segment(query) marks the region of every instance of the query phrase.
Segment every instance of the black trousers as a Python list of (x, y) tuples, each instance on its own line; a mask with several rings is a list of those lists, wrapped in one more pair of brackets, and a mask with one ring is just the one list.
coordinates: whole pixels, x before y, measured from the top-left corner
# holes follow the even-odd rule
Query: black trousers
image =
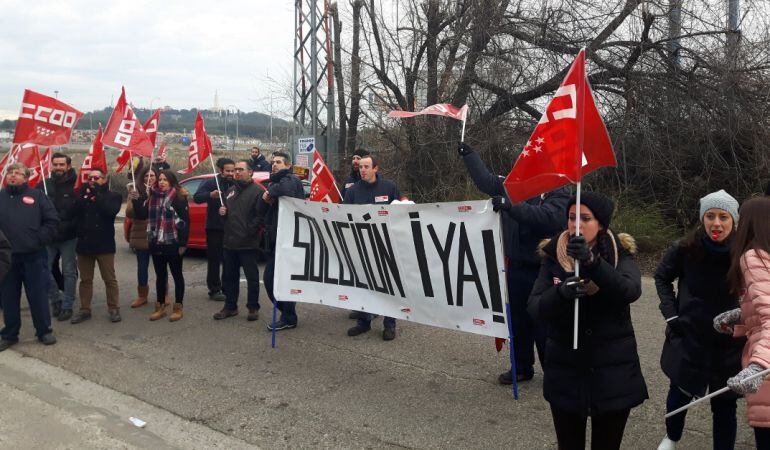
[(247, 283), (247, 308), (250, 310), (257, 310), (260, 308), (259, 301), (259, 295), (260, 285), (259, 281), (258, 250), (254, 249), (238, 250), (224, 249), (224, 256), (223, 291), (226, 297), (225, 304), (225, 308), (231, 310), (237, 310), (237, 302), (239, 297), (240, 287), (240, 275), (242, 267)]
[(178, 254), (152, 254), (153, 265), (156, 276), (156, 290), (158, 303), (164, 303), (168, 285), (168, 276), (169, 268), (173, 277), (175, 286), (175, 303), (183, 304), (185, 285), (183, 273), (183, 257)]
[[(591, 416), (592, 431), (591, 436), (591, 450), (613, 450), (620, 449), (625, 427), (630, 411), (624, 410), (611, 412), (600, 415)], [(559, 450), (585, 450), (585, 445), (587, 417), (558, 410), (552, 407), (551, 410), (557, 437)]]
[(223, 261), (223, 238), (224, 232), (221, 230), (206, 230), (207, 250), (207, 284), (209, 295), (222, 291), (222, 282), (221, 278)]

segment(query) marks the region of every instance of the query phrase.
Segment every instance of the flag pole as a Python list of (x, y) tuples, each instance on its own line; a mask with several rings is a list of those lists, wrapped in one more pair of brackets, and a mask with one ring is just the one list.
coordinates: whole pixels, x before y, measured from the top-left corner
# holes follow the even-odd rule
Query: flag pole
[[(730, 390), (730, 387), (726, 386), (725, 387), (707, 395), (703, 397), (696, 399), (692, 401), (686, 405), (666, 414), (665, 419), (685, 411), (699, 403), (717, 396)], [(747, 381), (756, 378), (765, 376), (770, 374), (770, 368), (769, 368), (750, 376), (743, 381)]]
[(224, 206), (223, 198), (223, 194), (221, 190), (217, 174), (213, 159), (213, 153), (210, 153), (208, 157), (209, 158), (211, 163), (215, 181), (219, 194), (220, 206)]
[(48, 195), (48, 191), (46, 182), (45, 177), (45, 172), (44, 172), (42, 160), (40, 160), (39, 151), (38, 153), (38, 157), (41, 174), (42, 182), (43, 180), (44, 191), (46, 195)]
[(461, 142), (464, 142), (464, 137), (466, 125), (466, 122), (467, 118), (464, 118), (462, 122), (461, 138)]
[[(579, 308), (579, 298), (575, 296), (574, 303), (573, 335), (573, 350), (577, 350), (578, 346), (578, 330)], [(576, 218), (576, 236), (580, 236), (580, 227), (581, 217), (580, 213), (581, 195), (581, 183), (579, 180), (577, 183), (575, 212)], [(579, 260), (575, 259), (575, 275), (579, 280), (580, 272), (580, 264)]]

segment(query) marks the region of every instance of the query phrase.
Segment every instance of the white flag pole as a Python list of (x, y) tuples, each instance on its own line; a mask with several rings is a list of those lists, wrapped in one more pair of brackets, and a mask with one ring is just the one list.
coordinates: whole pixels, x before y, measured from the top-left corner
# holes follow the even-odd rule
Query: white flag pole
[(43, 168), (43, 163), (41, 159), (38, 150), (38, 155), (40, 170), (40, 175), (42, 179), (45, 194), (48, 195), (47, 185), (46, 183), (45, 176), (45, 172)]
[[(699, 403), (717, 396), (730, 390), (728, 386), (722, 388), (703, 397), (696, 399), (692, 401), (688, 404), (673, 411), (665, 415), (665, 419), (675, 415), (680, 413), (694, 406)], [(750, 376), (743, 381), (747, 381), (759, 377), (763, 377), (770, 374), (770, 368), (763, 371)]]
[(464, 142), (464, 138), (466, 123), (467, 118), (464, 118), (462, 122), (461, 140), (461, 142)]
[(220, 206), (224, 206), (223, 200), (222, 196), (223, 196), (220, 186), (216, 169), (213, 159), (213, 153), (211, 153), (208, 158), (210, 159), (213, 172), (215, 181), (219, 194)]
[[(579, 310), (579, 299), (577, 296), (574, 300), (574, 310), (573, 333), (573, 350), (577, 350), (578, 346), (578, 328)], [(577, 184), (576, 197), (575, 217), (576, 223), (576, 236), (580, 236), (580, 228), (581, 216), (580, 212), (581, 196), (581, 184), (580, 180)], [(575, 259), (575, 276), (579, 278), (580, 268), (579, 260)]]

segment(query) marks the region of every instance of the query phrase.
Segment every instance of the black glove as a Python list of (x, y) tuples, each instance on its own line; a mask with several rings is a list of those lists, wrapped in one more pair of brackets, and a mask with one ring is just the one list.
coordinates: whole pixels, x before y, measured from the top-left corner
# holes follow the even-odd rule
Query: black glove
[(585, 266), (590, 266), (594, 265), (595, 259), (583, 236), (571, 236), (566, 249), (567, 255), (578, 261)]
[(579, 277), (571, 276), (564, 280), (558, 287), (558, 292), (563, 298), (568, 299), (572, 299), (587, 296), (587, 291), (583, 281)]
[(667, 321), (667, 324), (669, 328), (670, 328), (672, 332), (678, 335), (682, 335), (683, 331), (683, 328), (682, 323), (678, 317), (678, 316), (674, 318)]
[(504, 211), (508, 211), (512, 208), (512, 203), (506, 197), (500, 196), (496, 196), (492, 198), (493, 211), (498, 212), (502, 210)]
[(467, 144), (461, 141), (458, 145), (458, 152), (461, 156), (465, 156), (469, 155), (475, 151)]

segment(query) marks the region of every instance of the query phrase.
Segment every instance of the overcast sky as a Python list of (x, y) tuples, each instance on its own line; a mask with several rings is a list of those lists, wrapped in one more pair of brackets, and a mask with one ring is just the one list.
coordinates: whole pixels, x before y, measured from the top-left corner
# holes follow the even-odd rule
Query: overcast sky
[(218, 90), (220, 107), (233, 105), (243, 111), (268, 111), (270, 87), (267, 76), (286, 86), (291, 84), (294, 21), (292, 0), (160, 0), (102, 1), (80, 0), (0, 0), (0, 119), (17, 118), (24, 88), (53, 96), (58, 89), (58, 98), (85, 112), (105, 107), (118, 98), (121, 85), (125, 85), (128, 101), (139, 107), (168, 105), (175, 108), (212, 107)]

